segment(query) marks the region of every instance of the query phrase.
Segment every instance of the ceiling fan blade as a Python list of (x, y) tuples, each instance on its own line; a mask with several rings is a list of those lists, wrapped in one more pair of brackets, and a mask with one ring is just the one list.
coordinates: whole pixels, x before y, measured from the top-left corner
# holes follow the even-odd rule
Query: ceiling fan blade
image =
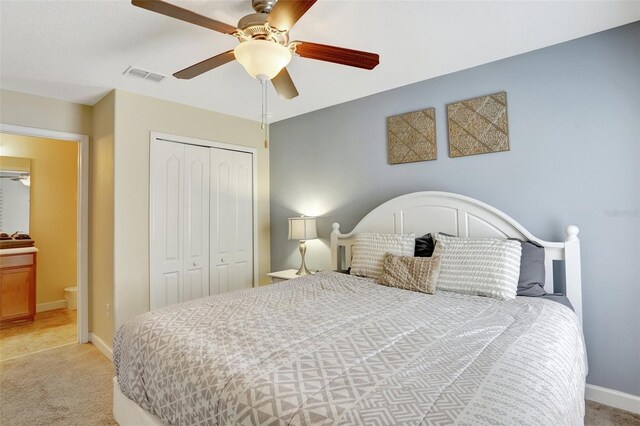
[(271, 80), (274, 87), (279, 96), (285, 99), (291, 99), (297, 97), (299, 94), (286, 68), (284, 68)]
[(173, 74), (175, 78), (184, 79), (190, 79), (236, 59), (233, 50), (228, 51), (207, 59)]
[(317, 0), (278, 0), (269, 15), (267, 20), (270, 26), (282, 31), (289, 31), (302, 16), (314, 5)]
[(376, 67), (379, 63), (379, 55), (372, 53), (331, 46), (301, 41), (296, 41), (295, 52), (302, 57), (335, 63), (370, 70)]
[(219, 32), (232, 35), (236, 30), (236, 28), (228, 24), (214, 20), (191, 11), (161, 0), (132, 0), (132, 5), (139, 7), (177, 19), (184, 21), (210, 29)]

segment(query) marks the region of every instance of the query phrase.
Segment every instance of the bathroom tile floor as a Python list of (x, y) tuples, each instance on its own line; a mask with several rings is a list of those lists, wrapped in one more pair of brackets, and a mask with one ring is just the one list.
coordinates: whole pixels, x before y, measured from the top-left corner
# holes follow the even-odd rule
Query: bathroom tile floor
[(0, 362), (25, 355), (77, 342), (77, 310), (58, 309), (44, 312), (37, 313), (33, 323), (11, 326), (0, 330)]

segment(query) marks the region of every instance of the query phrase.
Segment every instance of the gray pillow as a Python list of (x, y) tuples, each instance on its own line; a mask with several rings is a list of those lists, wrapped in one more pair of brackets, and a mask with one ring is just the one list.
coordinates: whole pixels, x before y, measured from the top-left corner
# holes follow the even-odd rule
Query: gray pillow
[(520, 274), (518, 282), (517, 296), (541, 296), (546, 294), (544, 289), (545, 281), (545, 252), (543, 247), (534, 242), (518, 240), (521, 244), (522, 250), (520, 266)]

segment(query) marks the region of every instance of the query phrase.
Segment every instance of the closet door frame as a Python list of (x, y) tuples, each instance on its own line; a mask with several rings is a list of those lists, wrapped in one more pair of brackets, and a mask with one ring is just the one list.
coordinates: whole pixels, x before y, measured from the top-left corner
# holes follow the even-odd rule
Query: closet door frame
[[(258, 214), (257, 207), (258, 203), (257, 154), (257, 149), (243, 146), (202, 139), (176, 135), (152, 131), (150, 134), (150, 147), (155, 140), (216, 148), (248, 153), (252, 154), (253, 194), (252, 210), (253, 220), (253, 287), (258, 287), (259, 283), (259, 261), (258, 238)], [(149, 211), (151, 211), (151, 201), (150, 199)], [(152, 235), (152, 230), (150, 226), (150, 235)]]

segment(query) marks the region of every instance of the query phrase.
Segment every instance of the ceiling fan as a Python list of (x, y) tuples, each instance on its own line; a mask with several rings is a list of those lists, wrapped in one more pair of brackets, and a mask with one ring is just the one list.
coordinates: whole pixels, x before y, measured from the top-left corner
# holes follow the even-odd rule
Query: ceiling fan
[(379, 55), (371, 53), (303, 41), (289, 42), (289, 32), (297, 21), (312, 7), (317, 0), (252, 0), (252, 5), (255, 12), (240, 19), (237, 28), (193, 12), (162, 0), (132, 0), (132, 5), (236, 37), (240, 42), (236, 48), (209, 58), (175, 73), (175, 77), (181, 79), (190, 79), (232, 61), (236, 58), (251, 76), (261, 81), (271, 80), (276, 92), (285, 99), (291, 99), (298, 96), (298, 92), (286, 68), (293, 55), (371, 70), (379, 64)]

